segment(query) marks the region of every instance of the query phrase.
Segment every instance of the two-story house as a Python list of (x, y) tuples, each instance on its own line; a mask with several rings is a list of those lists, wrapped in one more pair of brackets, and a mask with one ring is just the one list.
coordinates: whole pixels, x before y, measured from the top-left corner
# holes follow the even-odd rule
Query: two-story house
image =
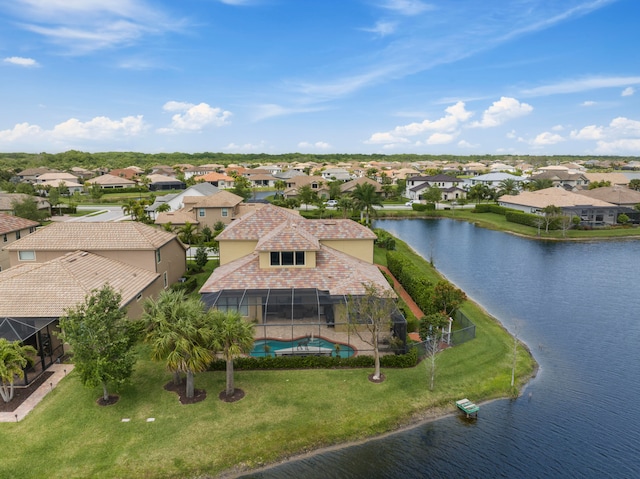
[(27, 235), (33, 233), (40, 224), (37, 222), (16, 216), (0, 213), (0, 271), (7, 269), (10, 265), (9, 256), (9, 252), (5, 250), (7, 246)]

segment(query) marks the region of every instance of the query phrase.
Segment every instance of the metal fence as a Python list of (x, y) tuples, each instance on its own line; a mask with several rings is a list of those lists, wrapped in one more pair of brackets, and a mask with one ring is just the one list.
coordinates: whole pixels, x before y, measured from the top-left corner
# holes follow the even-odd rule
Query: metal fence
[(444, 333), (441, 340), (436, 349), (434, 349), (435, 345), (428, 339), (417, 344), (418, 354), (421, 359), (433, 353), (431, 352), (441, 350), (447, 347), (459, 345), (475, 338), (476, 334), (476, 327), (474, 323), (461, 312), (458, 310), (454, 316), (451, 333)]

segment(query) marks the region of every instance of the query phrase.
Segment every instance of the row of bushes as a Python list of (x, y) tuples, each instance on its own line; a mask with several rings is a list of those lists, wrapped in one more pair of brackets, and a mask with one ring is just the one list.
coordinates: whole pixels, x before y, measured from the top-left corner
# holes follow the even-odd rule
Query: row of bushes
[(393, 251), (387, 251), (387, 266), (393, 275), (413, 299), (421, 310), (425, 312), (431, 309), (431, 291), (433, 287), (433, 283), (427, 278), (425, 272), (410, 259), (401, 253)]
[(434, 203), (429, 203), (425, 204), (419, 203), (413, 203), (412, 205), (412, 209), (419, 212), (426, 211), (435, 211), (436, 209), (436, 204)]
[(477, 204), (474, 209), (474, 213), (493, 213), (502, 215), (506, 215), (509, 212), (516, 212), (517, 210), (512, 209), (494, 204), (485, 203), (487, 204)]
[[(280, 356), (258, 357), (241, 357), (234, 359), (234, 370), (265, 370), (288, 369), (320, 369), (343, 368), (369, 368), (374, 367), (374, 357), (367, 355), (359, 355), (351, 357), (318, 356), (310, 355), (308, 356)], [(407, 354), (399, 355), (385, 355), (380, 357), (381, 367), (392, 368), (407, 368), (414, 367), (418, 362), (418, 351), (414, 346)], [(224, 371), (227, 363), (221, 359), (217, 359), (208, 368), (213, 371)]]
[[(548, 229), (543, 221), (547, 221), (543, 217), (533, 214), (521, 212), (517, 212), (509, 211), (505, 216), (507, 221), (532, 227), (536, 228), (545, 225), (545, 229)], [(555, 230), (560, 229), (561, 217), (549, 218), (548, 230)]]

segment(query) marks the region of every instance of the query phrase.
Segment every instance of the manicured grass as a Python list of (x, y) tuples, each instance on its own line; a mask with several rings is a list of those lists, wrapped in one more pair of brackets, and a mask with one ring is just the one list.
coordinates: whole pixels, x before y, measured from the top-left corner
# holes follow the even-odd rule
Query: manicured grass
[[(161, 365), (145, 360), (139, 361), (132, 385), (121, 390), (119, 403), (103, 408), (94, 403), (100, 391), (82, 388), (74, 372), (60, 383), (26, 419), (19, 423), (0, 424), (0, 439), (3, 445), (3, 459), (0, 464), (0, 477), (25, 478), (112, 478), (117, 477), (180, 478), (217, 475), (234, 467), (252, 468), (310, 449), (376, 435), (398, 427), (426, 414), (453, 410), (452, 401), (466, 395), (476, 401), (510, 395), (510, 337), (489, 320), (478, 323), (478, 339), (440, 354), (435, 391), (428, 391), (425, 364), (406, 370), (383, 370), (387, 378), (381, 385), (368, 382), (369, 370), (236, 371), (236, 386), (245, 390), (247, 397), (236, 403), (223, 403), (216, 397), (224, 388), (224, 372), (201, 373), (196, 376), (196, 387), (207, 389), (208, 397), (204, 402), (182, 406), (174, 394), (163, 390), (163, 385), (171, 379)], [(533, 368), (529, 356), (520, 351), (519, 375), (526, 378)], [(121, 418), (131, 418), (127, 424)]]

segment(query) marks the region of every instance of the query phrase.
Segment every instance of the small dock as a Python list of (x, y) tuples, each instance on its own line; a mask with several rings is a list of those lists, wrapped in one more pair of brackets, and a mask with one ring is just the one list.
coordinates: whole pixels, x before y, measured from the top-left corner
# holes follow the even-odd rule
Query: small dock
[(478, 413), (480, 408), (474, 403), (470, 401), (466, 398), (464, 398), (455, 402), (456, 406), (467, 415), (467, 418), (473, 416), (477, 418)]

